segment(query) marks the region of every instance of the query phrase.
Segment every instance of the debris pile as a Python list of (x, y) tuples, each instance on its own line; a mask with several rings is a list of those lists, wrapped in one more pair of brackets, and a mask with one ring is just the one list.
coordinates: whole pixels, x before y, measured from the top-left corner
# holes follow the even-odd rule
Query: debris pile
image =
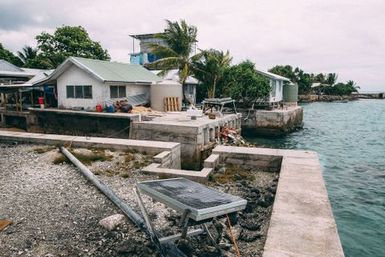
[(219, 137), (219, 143), (225, 145), (234, 146), (253, 147), (255, 146), (245, 141), (241, 135), (236, 129), (228, 127), (229, 126), (224, 126), (220, 128)]

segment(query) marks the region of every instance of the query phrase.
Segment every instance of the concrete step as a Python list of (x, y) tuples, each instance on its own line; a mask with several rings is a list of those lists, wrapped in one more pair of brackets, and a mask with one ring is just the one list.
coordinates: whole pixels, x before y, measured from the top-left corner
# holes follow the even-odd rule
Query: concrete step
[(160, 164), (158, 163), (153, 163), (143, 168), (142, 171), (147, 173), (156, 174), (168, 177), (183, 177), (199, 182), (207, 181), (209, 176), (209, 174), (214, 170), (211, 168), (204, 168), (200, 171), (186, 170), (176, 169), (162, 168)]

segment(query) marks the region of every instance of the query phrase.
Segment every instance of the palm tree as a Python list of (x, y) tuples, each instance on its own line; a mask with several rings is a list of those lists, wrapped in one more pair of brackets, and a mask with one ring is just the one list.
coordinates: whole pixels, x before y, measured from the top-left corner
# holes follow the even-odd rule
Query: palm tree
[(360, 87), (356, 85), (356, 83), (352, 80), (348, 80), (350, 81), (347, 81), (345, 85), (349, 87), (352, 91), (353, 92), (358, 92), (358, 89), (360, 89)]
[(192, 54), (195, 47), (197, 34), (197, 28), (194, 26), (189, 26), (183, 19), (179, 22), (172, 22), (166, 19), (167, 27), (164, 32), (157, 35), (165, 44), (158, 43), (150, 44), (151, 52), (161, 59), (145, 65), (146, 67), (158, 69), (162, 70), (159, 75), (164, 75), (169, 71), (173, 69), (178, 69), (180, 81), (184, 87), (186, 79), (191, 75), (192, 70), (191, 68), (194, 61), (198, 60), (201, 56), (201, 54), (193, 55)]
[(36, 58), (37, 54), (37, 49), (33, 48), (29, 46), (24, 46), (22, 50), (23, 51), (18, 51), (18, 55), (19, 59), (23, 62), (24, 65), (27, 64), (28, 61)]
[(325, 83), (331, 86), (332, 86), (336, 83), (338, 76), (336, 73), (331, 73), (327, 74), (327, 75), (325, 79)]
[(207, 94), (209, 98), (215, 98), (215, 94), (217, 89), (217, 85), (218, 81), (222, 78), (225, 71), (230, 65), (232, 58), (227, 50), (224, 54), (224, 52), (213, 49), (209, 49), (211, 50), (206, 50), (201, 52), (202, 58), (194, 62), (192, 67), (195, 77), (202, 82), (207, 86)]

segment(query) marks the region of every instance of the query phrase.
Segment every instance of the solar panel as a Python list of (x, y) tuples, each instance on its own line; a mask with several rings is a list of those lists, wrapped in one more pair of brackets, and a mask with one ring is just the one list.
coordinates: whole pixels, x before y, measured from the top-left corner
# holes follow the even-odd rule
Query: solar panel
[(224, 193), (210, 188), (203, 185), (184, 178), (174, 178), (170, 179), (146, 181), (138, 183), (138, 187), (140, 191), (148, 195), (158, 201), (163, 203), (171, 208), (183, 213), (186, 209), (190, 209), (189, 218), (198, 221), (215, 217), (242, 210), (246, 207), (247, 201), (239, 197)]
[(127, 96), (127, 102), (133, 106), (135, 106), (145, 104), (149, 102), (149, 100), (146, 94), (136, 94), (138, 95)]

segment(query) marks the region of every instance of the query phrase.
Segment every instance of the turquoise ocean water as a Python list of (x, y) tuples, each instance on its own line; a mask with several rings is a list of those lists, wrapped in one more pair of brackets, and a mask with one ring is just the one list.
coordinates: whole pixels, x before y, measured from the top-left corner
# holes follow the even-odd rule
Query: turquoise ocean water
[(267, 147), (294, 149), (307, 149), (317, 151), (323, 167), (324, 176), (342, 244), (346, 257), (385, 257), (385, 100), (360, 100), (346, 103), (316, 103), (304, 104), (304, 129), (280, 138), (260, 138), (251, 136), (245, 137), (249, 141)]

